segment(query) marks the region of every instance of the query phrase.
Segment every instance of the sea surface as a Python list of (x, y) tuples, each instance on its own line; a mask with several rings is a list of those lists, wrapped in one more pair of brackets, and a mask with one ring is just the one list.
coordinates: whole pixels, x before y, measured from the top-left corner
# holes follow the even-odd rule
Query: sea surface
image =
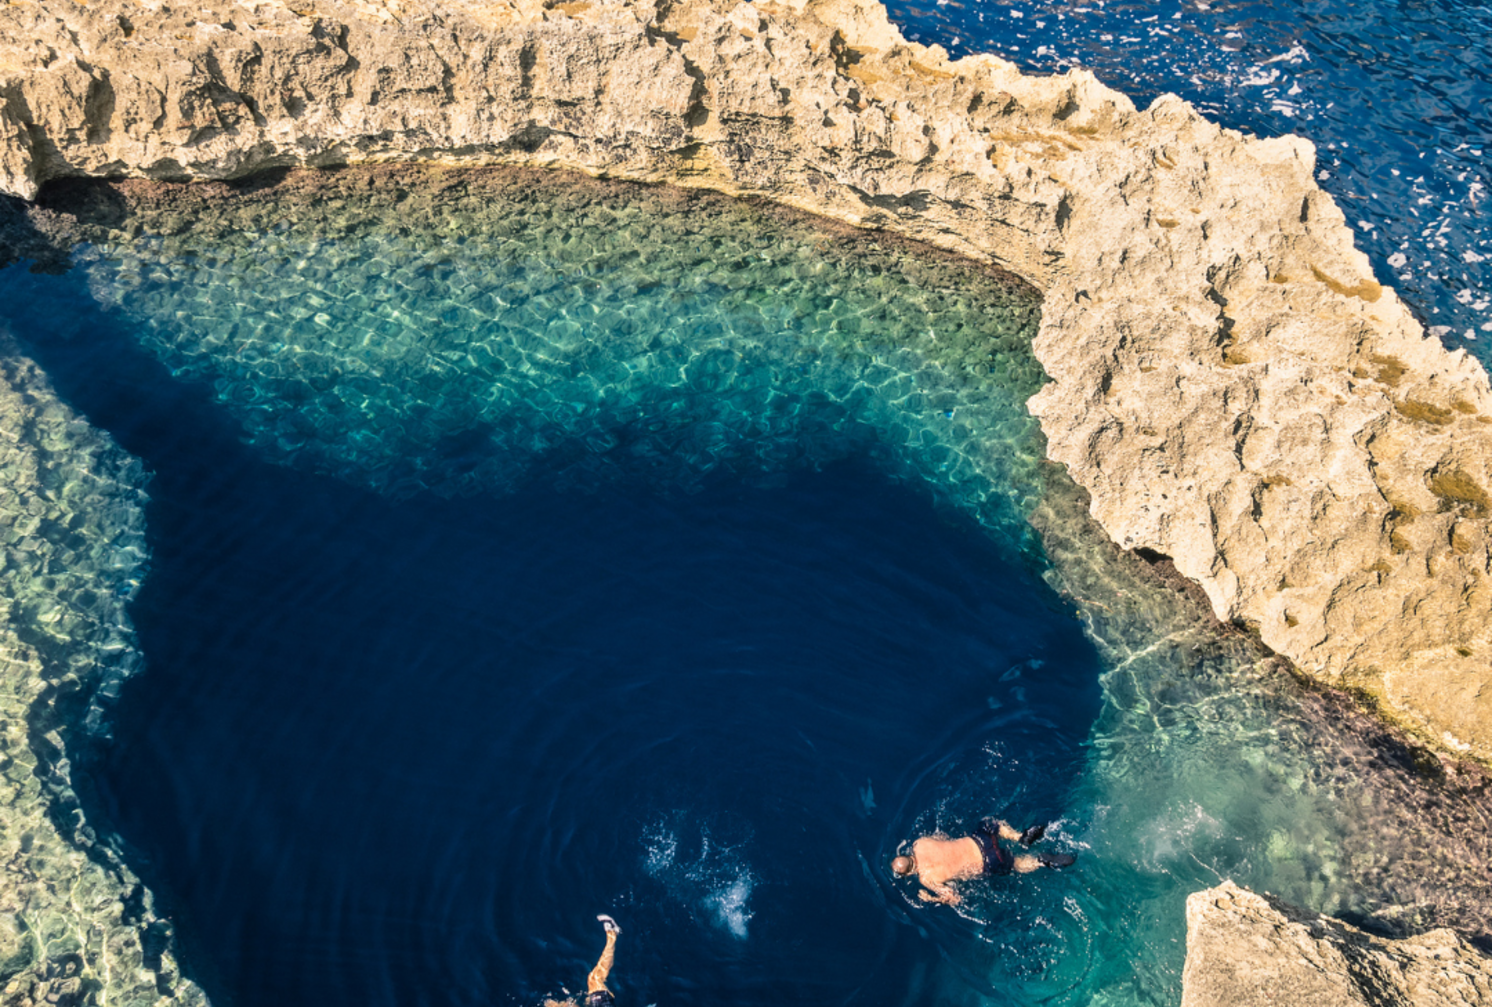
[(1449, 348), (1463, 348), (1486, 364), (1492, 363), (1492, 6), (1481, 0), (947, 0), (889, 0), (888, 10), (909, 39), (944, 46), (953, 56), (992, 51), (1029, 71), (1051, 73), (1083, 66), (1145, 108), (1160, 93), (1177, 93), (1224, 126), (1265, 137), (1295, 132), (1317, 144), (1319, 184), (1337, 200), (1382, 283), (1395, 288)]
[[(227, 199), (185, 189), (129, 208), (132, 239), (79, 249), (64, 276), (0, 270), (0, 321), (47, 373), (59, 395), (147, 468), (149, 572), (129, 608), (143, 668), (95, 718), (102, 729), (75, 769), (89, 821), (155, 892), (175, 924), (184, 969), (219, 1003), (245, 1007), (530, 1004), (579, 989), (603, 942), (597, 912), (623, 926), (612, 985), (621, 1004), (1173, 1004), (1179, 1000), (1187, 894), (1227, 878), (1392, 934), (1445, 923), (1492, 936), (1487, 787), (1394, 740), (1340, 699), (1303, 690), (1268, 653), (1218, 627), (1165, 571), (1107, 545), (1023, 407), (1043, 379), (1028, 347), (1041, 305), (1022, 283), (921, 247), (722, 197), (521, 171), (455, 172), (376, 168), (252, 182)], [(970, 885), (959, 908), (925, 906), (887, 864), (915, 835), (966, 832), (986, 816), (1049, 826), (1044, 848), (1076, 855), (1073, 868)]]

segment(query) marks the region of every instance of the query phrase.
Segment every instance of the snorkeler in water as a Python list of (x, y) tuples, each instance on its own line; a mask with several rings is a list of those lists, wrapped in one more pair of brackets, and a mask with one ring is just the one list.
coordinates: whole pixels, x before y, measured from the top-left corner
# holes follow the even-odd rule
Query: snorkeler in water
[[(587, 982), (587, 993), (583, 1003), (583, 1007), (611, 1007), (614, 1003), (614, 996), (605, 984), (613, 965), (616, 940), (621, 930), (613, 918), (603, 913), (596, 917), (603, 925), (606, 935), (605, 946), (597, 963), (588, 975)], [(561, 1001), (546, 999), (544, 1007), (580, 1007), (573, 998)]]
[(1031, 872), (1043, 866), (1057, 868), (1069, 866), (1076, 861), (1072, 855), (1063, 853), (1013, 854), (1002, 847), (999, 840), (1017, 841), (1027, 848), (1044, 836), (1046, 826), (1034, 826), (1018, 833), (1003, 820), (985, 819), (972, 835), (960, 838), (922, 837), (913, 842), (911, 854), (893, 858), (891, 869), (898, 876), (916, 875), (923, 886), (917, 894), (924, 901), (956, 905), (961, 899), (950, 883), (981, 877)]

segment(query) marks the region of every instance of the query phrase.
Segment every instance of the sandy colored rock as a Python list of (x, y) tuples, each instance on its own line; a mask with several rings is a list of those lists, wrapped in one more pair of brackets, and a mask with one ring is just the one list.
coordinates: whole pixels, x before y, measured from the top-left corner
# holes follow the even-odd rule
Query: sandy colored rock
[(1314, 185), (1314, 147), (1295, 136), (1258, 140), (1215, 126), (1172, 95), (1142, 111), (1083, 71), (1035, 78), (990, 55), (949, 62), (941, 49), (907, 43), (870, 0), (623, 2), (253, 2), (172, 8), (125, 0), (15, 0), (0, 10), (0, 188), (30, 199), (45, 180), (75, 174), (224, 179), (278, 165), (400, 159), (528, 163), (759, 195), (859, 225), (891, 229), (1010, 268), (1046, 292), (1045, 316), (1034, 348), (1053, 381), (1030, 401), (1057, 459), (1091, 495), (1093, 515), (1119, 545), (1164, 554), (1204, 589), (1218, 618), (1254, 627), (1264, 642), (1318, 680), (1371, 693), (1386, 715), (1453, 751), (1492, 760), (1492, 389), (1478, 362), (1431, 341), (1392, 290), (1378, 286), (1337, 205)]
[(1376, 937), (1336, 919), (1300, 910), (1241, 888), (1230, 881), (1190, 896), (1187, 903), (1188, 936), (1182, 1007), (1392, 1007), (1460, 1007), (1492, 1003), (1492, 959), (1446, 928), (1399, 940)]

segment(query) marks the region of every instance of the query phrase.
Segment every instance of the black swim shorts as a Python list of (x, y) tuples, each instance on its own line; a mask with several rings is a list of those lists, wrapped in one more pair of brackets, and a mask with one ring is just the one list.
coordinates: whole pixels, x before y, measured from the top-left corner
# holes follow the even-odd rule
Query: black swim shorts
[(973, 832), (973, 837), (981, 850), (984, 862), (984, 873), (988, 876), (1001, 876), (1011, 874), (1015, 858), (999, 844), (999, 823), (992, 819), (987, 819)]

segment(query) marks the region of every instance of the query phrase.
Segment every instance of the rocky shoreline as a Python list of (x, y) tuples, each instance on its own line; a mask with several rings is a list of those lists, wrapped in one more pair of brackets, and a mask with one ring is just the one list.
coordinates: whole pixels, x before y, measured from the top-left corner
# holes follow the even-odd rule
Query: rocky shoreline
[(1391, 289), (1379, 287), (1334, 202), (1313, 183), (1314, 149), (1296, 137), (1256, 140), (1217, 127), (1171, 96), (1142, 111), (1082, 71), (1041, 79), (988, 55), (948, 62), (941, 50), (905, 42), (875, 3), (507, 3), (247, 3), (207, 10), (27, 0), (0, 8), (0, 189), (31, 200), (47, 181), (77, 175), (228, 179), (269, 167), (397, 159), (560, 166), (602, 175), (753, 194), (861, 226), (889, 229), (1013, 270), (1046, 294), (1036, 352), (1053, 381), (1031, 401), (1056, 459), (1090, 495), (1096, 520), (1120, 546), (1165, 557), (1205, 591), (1219, 620), (1245, 625), (1310, 678), (1369, 696), (1383, 715), (1454, 755), (1492, 760), (1492, 534), (1492, 388), (1478, 362), (1433, 343)]
[(1381, 1007), (1406, 1003), (1421, 1007), (1453, 1007), (1492, 1001), (1492, 960), (1449, 929), (1438, 929), (1400, 940), (1377, 937), (1335, 919), (1308, 912), (1229, 883), (1191, 895), (1187, 902), (1188, 948), (1182, 1007), (1226, 1007), (1255, 1003), (1310, 1005), (1314, 1007)]
[[(1259, 141), (1216, 127), (1170, 96), (1142, 111), (1083, 72), (1031, 78), (993, 56), (950, 62), (940, 50), (907, 43), (868, 0), (768, 3), (599, 3), (249, 2), (192, 11), (127, 3), (16, 0), (0, 8), (0, 192), (11, 195), (0, 257), (61, 261), (76, 232), (57, 184), (75, 176), (237, 180), (270, 168), (380, 161), (532, 165), (756, 196), (863, 227), (891, 231), (1011, 270), (1045, 295), (1036, 353), (1052, 381), (1030, 401), (1055, 460), (1089, 496), (1091, 517), (1115, 543), (1191, 580), (1221, 622), (1245, 627), (1312, 681), (1359, 694), (1387, 720), (1457, 757), (1492, 763), (1492, 389), (1480, 364), (1431, 340), (1391, 289), (1378, 287), (1337, 206), (1314, 185), (1314, 150), (1296, 137)], [(135, 983), (192, 1003), (202, 994), (176, 976), (168, 953), (153, 972), (130, 937), (154, 925), (151, 919), (108, 920)], [(1198, 913), (1241, 947), (1267, 914), (1244, 892), (1194, 895)], [(61, 952), (27, 958), (6, 995), (88, 995)], [(144, 890), (117, 864), (105, 888)], [(1327, 948), (1341, 930), (1296, 922)], [(1187, 1004), (1232, 1002), (1201, 997), (1188, 959)], [(0, 951), (33, 945), (21, 932)], [(1249, 918), (1213, 920), (1219, 907)]]

